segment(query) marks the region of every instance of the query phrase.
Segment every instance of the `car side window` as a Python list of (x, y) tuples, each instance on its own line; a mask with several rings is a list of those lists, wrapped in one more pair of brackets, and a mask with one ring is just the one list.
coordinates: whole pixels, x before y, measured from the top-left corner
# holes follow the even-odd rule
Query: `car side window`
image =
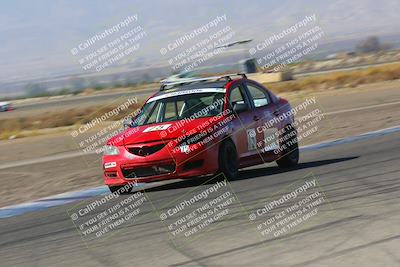
[(156, 104), (152, 110), (150, 114), (151, 115), (147, 117), (146, 125), (147, 124), (157, 123), (161, 121), (160, 115), (161, 107), (162, 107), (161, 104)]
[(235, 104), (244, 104), (245, 102), (244, 98), (240, 89), (240, 87), (236, 87), (232, 89), (230, 93), (230, 96), (229, 100), (232, 107), (234, 107)]
[(176, 102), (166, 102), (165, 105), (165, 110), (164, 117), (163, 121), (169, 121), (177, 119), (178, 113)]
[(258, 87), (252, 84), (247, 84), (247, 88), (250, 95), (254, 103), (254, 105), (256, 108), (260, 107), (267, 106), (270, 102), (268, 94), (265, 90)]

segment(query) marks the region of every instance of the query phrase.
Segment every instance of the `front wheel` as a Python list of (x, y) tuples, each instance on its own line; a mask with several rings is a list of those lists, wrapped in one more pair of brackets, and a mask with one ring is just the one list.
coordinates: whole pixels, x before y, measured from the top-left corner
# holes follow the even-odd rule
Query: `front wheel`
[(283, 137), (283, 144), (284, 148), (283, 153), (284, 155), (276, 161), (279, 167), (285, 168), (289, 168), (294, 167), (298, 164), (299, 158), (299, 152), (297, 136), (297, 132), (295, 128), (291, 125), (289, 125), (285, 127), (285, 131)]
[(225, 177), (229, 180), (234, 180), (238, 177), (238, 172), (239, 162), (236, 148), (233, 142), (229, 140), (228, 140), (224, 142), (223, 142), (219, 152), (219, 168), (222, 173), (224, 173)]

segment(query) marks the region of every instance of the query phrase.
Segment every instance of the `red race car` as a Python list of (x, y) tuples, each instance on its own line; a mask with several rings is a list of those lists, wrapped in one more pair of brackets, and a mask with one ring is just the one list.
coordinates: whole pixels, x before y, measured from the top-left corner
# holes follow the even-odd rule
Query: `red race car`
[(126, 130), (110, 139), (104, 149), (103, 164), (105, 184), (114, 192), (129, 184), (180, 178), (189, 178), (215, 174), (222, 172), (227, 179), (235, 179), (238, 175), (238, 169), (268, 162), (276, 161), (279, 166), (284, 167), (296, 166), (299, 159), (297, 137), (292, 110), (287, 100), (277, 97), (262, 85), (249, 79), (243, 74), (225, 76), (183, 80), (162, 85), (159, 92), (148, 99), (137, 116), (130, 121)]

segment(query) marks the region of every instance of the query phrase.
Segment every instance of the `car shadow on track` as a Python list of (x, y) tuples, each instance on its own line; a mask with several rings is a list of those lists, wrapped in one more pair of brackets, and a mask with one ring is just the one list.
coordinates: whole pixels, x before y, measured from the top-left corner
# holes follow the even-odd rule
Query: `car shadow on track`
[[(316, 167), (332, 164), (338, 163), (355, 159), (359, 158), (357, 155), (352, 157), (347, 157), (332, 159), (299, 163), (295, 168), (285, 169), (281, 168), (277, 166), (266, 167), (253, 169), (246, 169), (240, 171), (238, 177), (235, 181), (242, 180), (251, 179), (273, 175), (298, 170)], [(190, 179), (156, 187), (151, 188), (144, 190), (147, 192), (153, 192), (166, 190), (186, 188), (199, 186), (205, 184), (213, 184), (219, 180), (221, 180), (221, 175), (218, 177), (213, 179), (209, 176)]]

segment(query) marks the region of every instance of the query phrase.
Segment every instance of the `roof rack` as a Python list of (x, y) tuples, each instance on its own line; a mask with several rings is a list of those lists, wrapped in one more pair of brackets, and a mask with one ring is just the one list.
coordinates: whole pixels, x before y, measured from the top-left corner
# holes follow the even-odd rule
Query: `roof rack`
[(224, 79), (228, 82), (232, 81), (232, 77), (239, 76), (240, 76), (245, 79), (247, 79), (247, 77), (245, 73), (239, 73), (235, 74), (226, 74), (219, 76), (213, 76), (201, 78), (185, 78), (175, 82), (161, 82), (160, 91), (164, 91), (168, 87), (171, 87), (167, 89), (175, 88), (174, 87), (198, 82), (217, 81)]

